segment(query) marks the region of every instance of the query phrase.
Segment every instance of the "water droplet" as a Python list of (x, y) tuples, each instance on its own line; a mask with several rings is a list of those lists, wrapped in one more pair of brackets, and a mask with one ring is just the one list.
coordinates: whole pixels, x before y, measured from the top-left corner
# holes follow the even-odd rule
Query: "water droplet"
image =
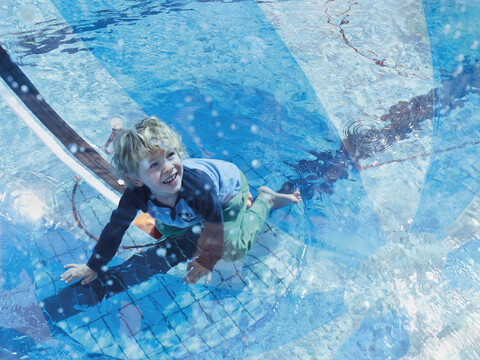
[(68, 148), (70, 151), (71, 152), (74, 154), (78, 152), (78, 148), (76, 144), (70, 144), (68, 147)]
[(452, 25), (448, 24), (446, 25), (445, 25), (444, 29), (444, 33), (445, 35), (449, 33), (451, 30), (451, 26)]

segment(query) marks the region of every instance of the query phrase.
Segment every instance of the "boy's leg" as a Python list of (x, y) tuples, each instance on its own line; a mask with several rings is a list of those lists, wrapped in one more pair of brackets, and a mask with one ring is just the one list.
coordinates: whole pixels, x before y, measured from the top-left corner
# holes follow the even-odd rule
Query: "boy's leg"
[(223, 206), (224, 226), (224, 233), (225, 238), (223, 259), (229, 261), (235, 261), (243, 258), (248, 250), (250, 249), (255, 241), (257, 236), (263, 227), (271, 209), (267, 205), (262, 199), (256, 199), (252, 206), (247, 210), (247, 205), (249, 190), (247, 181), (242, 172), (241, 177), (242, 184), (240, 192)]

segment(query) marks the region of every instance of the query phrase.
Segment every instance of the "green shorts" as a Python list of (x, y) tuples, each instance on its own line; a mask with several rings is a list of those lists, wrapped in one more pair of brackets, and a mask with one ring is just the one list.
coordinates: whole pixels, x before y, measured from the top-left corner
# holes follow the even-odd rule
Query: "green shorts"
[[(235, 196), (222, 206), (224, 225), (224, 250), (222, 258), (227, 261), (234, 261), (242, 259), (255, 241), (257, 236), (262, 229), (271, 210), (265, 202), (261, 199), (256, 199), (252, 206), (247, 209), (247, 204), (249, 192), (249, 188), (247, 180), (243, 173), (241, 173), (241, 187), (239, 191)], [(156, 221), (156, 225), (161, 234), (167, 237), (180, 237), (191, 230), (192, 227), (184, 228), (179, 228), (166, 225)]]

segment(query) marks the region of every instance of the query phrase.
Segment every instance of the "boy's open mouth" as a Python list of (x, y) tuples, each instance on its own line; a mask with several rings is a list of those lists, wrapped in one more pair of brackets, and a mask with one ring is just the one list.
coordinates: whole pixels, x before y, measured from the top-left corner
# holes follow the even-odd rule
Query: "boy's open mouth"
[(164, 184), (170, 184), (177, 178), (177, 174), (179, 173), (176, 173), (174, 174), (168, 178), (163, 181)]

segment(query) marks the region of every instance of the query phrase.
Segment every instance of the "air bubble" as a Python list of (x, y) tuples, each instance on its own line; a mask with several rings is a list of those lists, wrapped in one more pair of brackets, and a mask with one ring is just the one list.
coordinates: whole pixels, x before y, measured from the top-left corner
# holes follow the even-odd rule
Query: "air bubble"
[(259, 130), (258, 127), (259, 126), (253, 125), (251, 127), (251, 132), (254, 134), (258, 133)]
[(23, 93), (27, 93), (29, 90), (28, 86), (24, 85), (21, 86), (21, 90)]
[(444, 30), (445, 31), (443, 31), (446, 36), (449, 32), (450, 34), (451, 29), (451, 25), (450, 24), (446, 24), (448, 25), (445, 25)]
[(71, 153), (76, 154), (78, 152), (78, 148), (76, 144), (71, 144), (68, 146), (68, 150), (69, 149)]
[(165, 257), (166, 255), (166, 249), (164, 248), (158, 248), (156, 252), (157, 256), (161, 257)]
[(261, 165), (259, 161), (257, 160), (253, 160), (251, 163), (254, 168), (259, 168)]

